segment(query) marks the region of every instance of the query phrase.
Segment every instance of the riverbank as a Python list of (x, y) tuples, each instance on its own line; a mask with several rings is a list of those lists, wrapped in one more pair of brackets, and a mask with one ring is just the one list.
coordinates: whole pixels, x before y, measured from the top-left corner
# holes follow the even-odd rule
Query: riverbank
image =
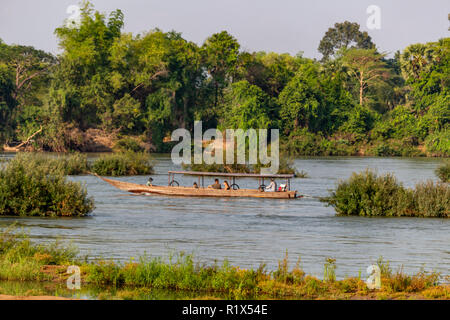
[[(438, 273), (421, 271), (412, 275), (405, 274), (402, 269), (393, 271), (388, 263), (381, 258), (375, 263), (380, 268), (381, 289), (370, 290), (365, 282), (365, 276), (351, 277), (338, 280), (335, 273), (336, 265), (334, 259), (325, 259), (323, 279), (308, 275), (302, 270), (300, 258), (294, 266), (290, 268), (287, 252), (284, 259), (278, 262), (278, 269), (269, 272), (263, 263), (258, 269), (244, 269), (231, 265), (226, 261), (221, 264), (208, 265), (194, 261), (193, 256), (182, 253), (171, 256), (166, 262), (161, 258), (142, 257), (123, 263), (105, 260), (100, 260), (88, 262), (87, 257), (81, 259), (74, 248), (65, 246), (58, 243), (40, 244), (32, 243), (26, 235), (14, 232), (10, 229), (2, 231), (0, 239), (0, 280), (13, 281), (45, 281), (57, 284), (65, 284), (72, 274), (67, 272), (69, 266), (74, 265), (79, 266), (80, 286), (88, 285), (97, 287), (98, 295), (106, 299), (121, 297), (125, 299), (137, 299), (149, 291), (160, 289), (182, 292), (189, 292), (203, 298), (219, 293), (229, 299), (383, 299), (450, 299), (450, 285), (440, 283), (441, 279)], [(38, 295), (42, 295), (40, 291), (35, 291)]]
[[(303, 268), (307, 274), (322, 277), (324, 256), (337, 258), (337, 275), (340, 279), (357, 274), (380, 256), (389, 260), (395, 269), (403, 265), (406, 273), (411, 274), (416, 272), (424, 265), (445, 275), (449, 274), (449, 257), (443, 244), (447, 242), (450, 229), (450, 220), (439, 218), (377, 217), (373, 218), (355, 216), (337, 217), (334, 209), (318, 201), (318, 197), (326, 197), (338, 180), (346, 180), (353, 171), (362, 171), (369, 166), (379, 173), (392, 172), (405, 187), (412, 188), (418, 183), (430, 179), (437, 180), (434, 170), (444, 161), (437, 158), (364, 158), (363, 157), (295, 158), (295, 166), (308, 172), (310, 177), (306, 179), (292, 179), (291, 187), (310, 197), (305, 197), (298, 201), (284, 201), (241, 199), (217, 199), (172, 197), (128, 195), (110, 186), (94, 176), (69, 176), (68, 180), (84, 184), (95, 201), (95, 210), (86, 218), (1, 217), (0, 222), (1, 229), (16, 221), (30, 233), (31, 241), (44, 242), (59, 238), (74, 243), (80, 250), (81, 255), (87, 254), (93, 258), (105, 257), (123, 262), (146, 253), (156, 256), (166, 257), (172, 252), (182, 251), (193, 253), (198, 260), (210, 264), (228, 258), (231, 264), (246, 268), (257, 268), (261, 262), (266, 262), (269, 270), (275, 270), (283, 252), (287, 249), (294, 262), (301, 255)], [(154, 185), (167, 185), (167, 171), (182, 169), (172, 163), (169, 155), (155, 155)], [(148, 176), (131, 176), (117, 179), (133, 183), (146, 184)], [(243, 188), (254, 188), (255, 180), (243, 179), (239, 185)], [(193, 185), (192, 177), (180, 176), (179, 185)], [(88, 160), (93, 161), (97, 156), (88, 155)], [(206, 179), (205, 183), (214, 181)]]
[(74, 300), (74, 299), (62, 297), (50, 296), (35, 296), (31, 295), (27, 296), (4, 295), (0, 294), (0, 300)]

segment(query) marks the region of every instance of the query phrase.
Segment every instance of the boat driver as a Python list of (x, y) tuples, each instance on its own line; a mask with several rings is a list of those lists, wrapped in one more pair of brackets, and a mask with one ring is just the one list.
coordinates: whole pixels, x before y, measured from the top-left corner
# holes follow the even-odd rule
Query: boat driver
[(265, 191), (271, 192), (275, 192), (277, 188), (277, 185), (274, 179), (272, 177), (271, 182), (265, 189)]
[(215, 182), (215, 183), (207, 187), (210, 188), (217, 189), (221, 189), (221, 184), (220, 184), (218, 179), (216, 177)]

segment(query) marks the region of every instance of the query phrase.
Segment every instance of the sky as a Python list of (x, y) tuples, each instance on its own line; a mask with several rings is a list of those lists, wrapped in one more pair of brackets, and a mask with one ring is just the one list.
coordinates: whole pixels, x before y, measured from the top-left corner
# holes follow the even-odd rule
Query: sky
[[(123, 11), (125, 18), (124, 31), (136, 34), (158, 28), (164, 31), (174, 30), (182, 33), (184, 38), (201, 45), (207, 37), (214, 33), (226, 30), (238, 39), (242, 49), (248, 51), (270, 51), (294, 54), (302, 52), (305, 57), (320, 58), (317, 48), (325, 32), (337, 22), (349, 21), (359, 23), (362, 30), (367, 31), (379, 50), (390, 55), (413, 43), (436, 41), (441, 38), (450, 36), (448, 16), (450, 12), (450, 0), (310, 0), (306, 1), (300, 0), (91, 0), (96, 10), (104, 13), (108, 13), (118, 8)], [(66, 11), (68, 6), (78, 4), (78, 0), (0, 0), (0, 39), (9, 44), (31, 45), (37, 48), (54, 53), (58, 53), (58, 42), (53, 32), (56, 27), (61, 26), (69, 15)], [(368, 29), (367, 22), (370, 15), (366, 11), (370, 5), (376, 5), (380, 10), (380, 29)]]

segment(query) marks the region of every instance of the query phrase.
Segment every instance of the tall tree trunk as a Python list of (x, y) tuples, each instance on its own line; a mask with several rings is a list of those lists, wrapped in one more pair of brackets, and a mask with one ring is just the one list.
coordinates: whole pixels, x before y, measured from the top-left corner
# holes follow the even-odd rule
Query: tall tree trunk
[(216, 80), (215, 85), (215, 101), (214, 105), (215, 109), (217, 107), (218, 99), (218, 84)]
[(359, 92), (360, 100), (359, 98), (360, 102), (361, 107), (363, 103), (363, 95), (364, 85), (363, 78), (364, 80), (363, 76), (363, 72), (361, 72), (360, 79), (360, 88)]
[(188, 110), (188, 99), (189, 98), (185, 97), (183, 99), (183, 113), (182, 128), (186, 128), (186, 122)]

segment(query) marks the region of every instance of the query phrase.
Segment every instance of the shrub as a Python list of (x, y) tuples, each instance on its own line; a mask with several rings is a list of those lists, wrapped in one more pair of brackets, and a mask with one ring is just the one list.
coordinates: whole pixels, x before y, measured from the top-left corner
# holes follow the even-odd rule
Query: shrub
[(450, 154), (450, 130), (443, 130), (429, 135), (425, 140), (425, 144), (428, 152), (432, 154), (432, 155), (443, 156), (449, 156)]
[(447, 161), (447, 162), (438, 167), (435, 171), (436, 175), (439, 177), (442, 182), (449, 182), (450, 180), (450, 161)]
[(332, 192), (330, 197), (321, 199), (334, 207), (338, 215), (382, 216), (410, 216), (433, 217), (450, 217), (450, 187), (443, 183), (437, 183), (435, 184), (431, 181), (417, 184), (415, 189), (406, 189), (396, 179), (392, 174), (386, 174), (378, 177), (374, 172), (367, 170), (361, 173), (353, 173), (351, 177), (346, 181), (340, 181), (335, 191)]
[(353, 142), (346, 139), (339, 138), (339, 133), (330, 138), (326, 138), (322, 135), (312, 133), (305, 129), (301, 129), (294, 132), (286, 139), (283, 141), (282, 146), (283, 151), (289, 154), (300, 156), (300, 155), (311, 156), (345, 156), (358, 154), (358, 146), (356, 143), (355, 137), (352, 137)]
[(419, 183), (417, 184), (413, 193), (413, 202), (414, 212), (422, 216), (429, 217), (450, 217), (450, 188), (447, 184), (440, 182), (435, 183), (430, 180), (425, 182)]
[(20, 153), (16, 156), (21, 158), (23, 162), (33, 162), (35, 165), (44, 167), (53, 168), (54, 170), (63, 172), (66, 175), (75, 175), (86, 174), (89, 170), (89, 165), (87, 160), (87, 156), (79, 153), (74, 153), (66, 155), (57, 155), (42, 153)]
[(121, 153), (104, 155), (99, 158), (95, 160), (92, 166), (92, 171), (99, 175), (108, 176), (142, 175), (149, 174), (153, 173), (153, 167), (150, 162), (150, 158), (148, 154), (142, 153), (127, 152), (125, 153)]
[(137, 140), (130, 137), (126, 137), (121, 139), (116, 142), (115, 147), (118, 151), (125, 152), (129, 151), (134, 152), (144, 152), (145, 148), (140, 145)]
[(7, 165), (0, 169), (0, 215), (29, 216), (84, 216), (93, 210), (94, 205), (92, 199), (87, 197), (87, 191), (79, 183), (68, 181), (65, 176), (64, 169), (59, 166), (54, 166), (49, 162), (42, 162), (42, 158), (35, 158), (35, 156), (26, 154), (19, 154), (13, 159)]

